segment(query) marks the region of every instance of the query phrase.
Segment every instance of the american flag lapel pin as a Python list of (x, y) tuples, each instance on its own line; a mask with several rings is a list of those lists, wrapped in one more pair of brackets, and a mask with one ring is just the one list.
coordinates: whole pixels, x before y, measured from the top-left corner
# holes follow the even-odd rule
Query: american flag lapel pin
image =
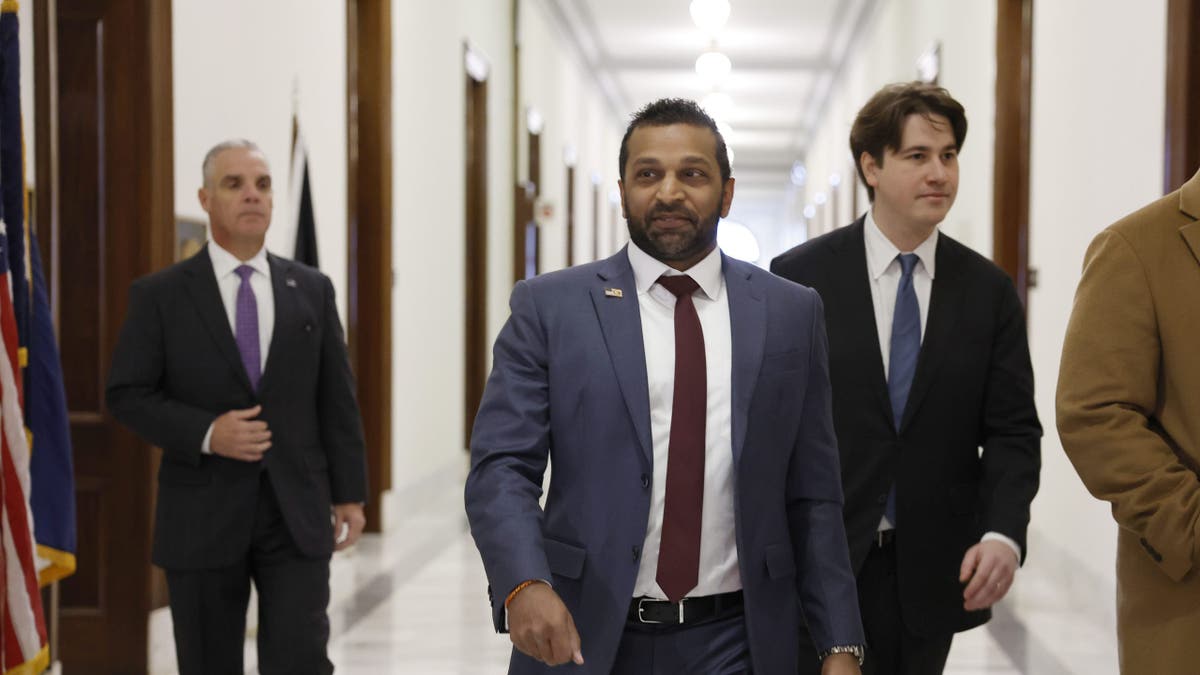
[(623, 290), (618, 288), (605, 288), (604, 292), (607, 297), (613, 297), (619, 299), (623, 297)]
[(287, 277), (289, 278), (286, 278), (285, 282), (287, 286), (293, 288), (297, 287), (297, 283), (293, 278)]

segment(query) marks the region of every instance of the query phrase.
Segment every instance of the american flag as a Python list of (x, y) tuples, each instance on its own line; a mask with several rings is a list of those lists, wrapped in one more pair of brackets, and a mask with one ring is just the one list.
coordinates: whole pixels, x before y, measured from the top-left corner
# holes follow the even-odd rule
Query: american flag
[(19, 323), (27, 327), (29, 300), (25, 271), (24, 186), (19, 85), (19, 51), (16, 1), (6, 0), (0, 4), (0, 197), (0, 339), (4, 348), (0, 360), (0, 453), (2, 461), (0, 487), (2, 543), (0, 557), (5, 576), (0, 588), (0, 613), (4, 622), (0, 635), (0, 664), (7, 675), (41, 673), (49, 664), (47, 636), (35, 562), (34, 526), (30, 501), (32, 480), (30, 470), (31, 452), (23, 412), (23, 369), (27, 352), (20, 347), (26, 343), (18, 333), (18, 312), (23, 312), (26, 320)]
[(8, 264), (8, 225), (0, 220), (0, 236), (4, 251), (0, 258), (0, 329), (3, 341), (3, 356), (0, 360), (0, 421), (3, 481), (0, 485), (3, 507), (3, 543), (2, 552), (5, 580), (0, 592), (0, 607), (3, 611), (3, 631), (0, 635), (0, 658), (5, 673), (40, 673), (48, 664), (49, 658), (45, 625), (34, 558), (33, 524), (29, 501), (31, 491), (29, 442), (26, 436), (22, 411), (22, 391), (16, 375), (20, 370), (17, 329), (13, 304), (11, 271)]

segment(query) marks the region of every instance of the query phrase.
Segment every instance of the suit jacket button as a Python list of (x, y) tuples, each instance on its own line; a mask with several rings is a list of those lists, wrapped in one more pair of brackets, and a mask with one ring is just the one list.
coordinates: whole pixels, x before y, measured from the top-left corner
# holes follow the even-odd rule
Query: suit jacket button
[(641, 487), (645, 489), (649, 487), (650, 482), (648, 474), (641, 474)]
[(640, 546), (632, 546), (632, 558), (634, 563), (637, 563), (640, 555)]
[(886, 504), (888, 495), (887, 493), (883, 493), (877, 497), (877, 503), (880, 504)]

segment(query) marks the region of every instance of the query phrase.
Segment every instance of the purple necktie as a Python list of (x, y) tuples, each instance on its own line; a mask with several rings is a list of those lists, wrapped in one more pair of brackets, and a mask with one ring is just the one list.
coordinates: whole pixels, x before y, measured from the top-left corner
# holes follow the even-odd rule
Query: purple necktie
[(702, 329), (692, 295), (700, 286), (688, 275), (661, 276), (657, 282), (677, 297), (674, 313), (675, 347), (674, 386), (660, 550), (657, 564), (656, 581), (671, 602), (678, 602), (698, 584), (703, 498), (707, 410), (706, 356)]
[(236, 298), (235, 329), (235, 337), (240, 355), (252, 388), (256, 391), (261, 375), (261, 355), (257, 304), (256, 297), (250, 283), (250, 278), (254, 271), (252, 267), (242, 264), (234, 270), (241, 279)]

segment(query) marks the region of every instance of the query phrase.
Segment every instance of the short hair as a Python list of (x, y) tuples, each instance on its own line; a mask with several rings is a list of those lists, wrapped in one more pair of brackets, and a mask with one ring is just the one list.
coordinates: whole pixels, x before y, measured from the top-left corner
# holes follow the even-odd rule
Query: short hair
[(934, 115), (944, 116), (949, 122), (955, 139), (956, 147), (961, 151), (967, 131), (967, 122), (963, 106), (949, 94), (946, 89), (933, 84), (914, 81), (888, 85), (879, 90), (860, 110), (854, 122), (850, 133), (849, 144), (860, 179), (867, 188), (869, 198), (874, 201), (874, 188), (867, 183), (861, 160), (863, 153), (869, 154), (881, 165), (886, 149), (896, 150), (900, 148), (905, 121), (911, 114), (919, 114), (929, 119)]
[(644, 126), (667, 126), (677, 124), (685, 124), (709, 129), (715, 136), (716, 157), (723, 183), (728, 181), (731, 176), (731, 170), (726, 143), (714, 119), (705, 112), (694, 100), (676, 98), (663, 98), (648, 104), (634, 114), (621, 141), (619, 153), (619, 175), (623, 180), (628, 156), (628, 142), (634, 130)]
[(216, 157), (222, 152), (226, 150), (238, 148), (246, 149), (253, 152), (257, 152), (265, 157), (265, 153), (253, 142), (245, 139), (229, 139), (213, 146), (206, 154), (202, 163), (202, 174), (203, 186), (207, 187), (211, 185), (213, 166)]

